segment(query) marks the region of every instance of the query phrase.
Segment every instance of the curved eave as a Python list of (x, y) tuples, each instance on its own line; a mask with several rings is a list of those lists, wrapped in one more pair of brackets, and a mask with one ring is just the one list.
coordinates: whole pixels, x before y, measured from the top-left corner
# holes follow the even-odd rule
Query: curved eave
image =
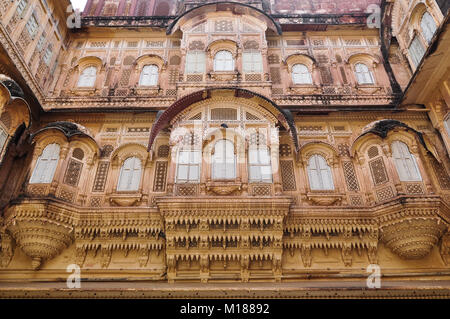
[(188, 107), (196, 103), (207, 99), (211, 97), (211, 91), (226, 90), (234, 90), (236, 98), (257, 97), (263, 99), (275, 108), (278, 112), (278, 114), (274, 114), (271, 112), (281, 123), (285, 122), (289, 128), (296, 152), (299, 150), (299, 144), (297, 136), (297, 131), (292, 114), (288, 111), (286, 111), (281, 108), (275, 103), (263, 95), (256, 93), (246, 89), (230, 87), (222, 87), (220, 88), (211, 88), (195, 92), (180, 99), (173, 104), (158, 117), (152, 128), (149, 140), (148, 149), (149, 152), (157, 136), (170, 122), (175, 116)]
[(4, 87), (7, 91), (9, 95), (8, 104), (12, 103), (14, 101), (19, 100), (23, 102), (27, 108), (28, 109), (29, 121), (25, 126), (30, 127), (32, 123), (32, 114), (30, 106), (26, 100), (25, 99), (25, 95), (23, 91), (20, 87), (15, 81), (11, 80), (2, 80), (1, 82), (0, 80), (0, 85)]
[[(58, 123), (51, 123), (45, 127), (30, 135), (30, 139), (32, 140), (38, 135), (48, 130), (50, 130), (54, 129), (59, 131), (69, 140), (76, 136), (83, 137), (90, 139), (97, 147), (98, 152), (100, 149), (99, 145), (93, 137), (78, 129), (78, 128), (74, 130), (69, 130), (65, 127), (61, 125), (57, 122)], [(77, 125), (73, 123), (67, 122), (68, 123), (77, 126)]]
[(427, 146), (424, 137), (422, 133), (418, 131), (404, 123), (396, 120), (381, 120), (376, 122), (373, 126), (369, 128), (357, 137), (352, 144), (351, 149), (351, 153), (354, 154), (354, 146), (357, 142), (359, 140), (363, 137), (369, 134), (373, 134), (378, 136), (382, 139), (386, 138), (388, 133), (394, 129), (400, 127), (410, 131), (414, 133), (418, 138), (421, 145), (430, 153), (434, 155)]
[[(168, 36), (169, 35), (176, 31), (179, 24), (183, 19), (187, 20), (197, 15), (196, 11), (203, 9), (204, 11), (210, 8), (206, 7), (215, 7), (215, 10), (211, 10), (210, 12), (217, 12), (217, 5), (224, 5), (228, 4), (243, 7), (245, 7), (249, 9), (249, 15), (259, 18), (261, 16), (263, 16), (265, 21), (268, 23), (268, 27), (276, 31), (278, 35), (282, 35), (282, 29), (280, 25), (269, 15), (263, 11), (259, 9), (249, 5), (231, 1), (220, 1), (215, 3), (204, 4), (191, 9), (185, 12), (181, 15), (176, 18), (168, 27), (166, 32)], [(250, 14), (251, 11), (259, 13), (259, 15)]]

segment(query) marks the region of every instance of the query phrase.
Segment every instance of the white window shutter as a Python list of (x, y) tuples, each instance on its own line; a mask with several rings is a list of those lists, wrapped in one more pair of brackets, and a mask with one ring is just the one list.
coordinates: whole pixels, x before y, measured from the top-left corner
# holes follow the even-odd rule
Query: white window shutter
[(49, 144), (43, 151), (41, 155), (38, 159), (30, 180), (30, 184), (37, 183), (51, 183), (53, 179), (59, 160), (60, 146), (57, 144)]
[(182, 150), (178, 153), (177, 172), (177, 182), (199, 182), (200, 176), (201, 155), (201, 151), (186, 150)]
[(310, 183), (310, 189), (313, 190), (320, 190), (321, 188), (321, 184), (319, 172), (316, 161), (315, 157), (317, 155), (313, 155), (309, 160), (309, 164), (307, 170)]
[(293, 83), (296, 84), (312, 84), (312, 78), (310, 73), (307, 67), (303, 64), (296, 64), (292, 66), (292, 71)]
[(414, 156), (410, 152), (407, 145), (405, 143), (398, 141), (394, 141), (392, 144), (392, 153), (397, 170), (399, 175), (400, 181), (421, 181), (422, 179), (420, 172), (418, 168), (417, 163)]
[(233, 71), (234, 69), (234, 60), (232, 54), (228, 51), (224, 50), (216, 53), (214, 60), (214, 70), (217, 71)]
[(130, 185), (129, 191), (136, 191), (139, 189), (141, 177), (141, 171), (142, 173), (141, 167), (141, 163), (139, 159), (135, 157), (133, 159), (132, 166), (133, 170), (132, 171), (132, 175)]
[(446, 131), (447, 129), (447, 134), (450, 138), (450, 115), (445, 121)]
[(206, 57), (204, 52), (202, 51), (192, 51), (187, 53), (186, 60), (186, 73), (189, 74), (199, 73), (203, 73), (205, 72), (206, 62)]
[(213, 159), (213, 179), (234, 179), (236, 176), (236, 157), (234, 153), (234, 147), (233, 143), (227, 140), (221, 140), (216, 143), (215, 148)]
[(410, 47), (408, 49), (414, 64), (417, 67), (421, 61), (426, 51), (422, 44), (417, 36), (415, 36), (415, 37), (411, 43)]
[(135, 157), (132, 157), (125, 160), (122, 166), (120, 174), (119, 181), (117, 189), (119, 191), (137, 191), (139, 188), (141, 176), (141, 164), (139, 159)]
[(0, 155), (3, 150), (8, 137), (8, 135), (6, 131), (1, 127), (0, 128)]
[(422, 17), (421, 19), (420, 26), (421, 24), (422, 33), (427, 42), (430, 43), (437, 29), (436, 23), (435, 22), (432, 16), (427, 12), (425, 12)]
[(366, 65), (361, 63), (359, 63), (355, 65), (355, 73), (356, 71), (357, 80), (359, 84), (373, 84), (374, 82), (372, 73)]
[(78, 87), (92, 87), (95, 85), (96, 77), (97, 70), (96, 67), (86, 67), (88, 68), (84, 69), (80, 76), (78, 84)]
[(243, 71), (246, 73), (261, 73), (262, 71), (262, 56), (260, 52), (244, 52), (243, 55)]
[(309, 160), (307, 169), (310, 185), (311, 190), (333, 190), (334, 186), (331, 169), (330, 168), (323, 157), (319, 155), (313, 155)]
[(159, 76), (158, 72), (159, 70), (157, 66), (155, 65), (145, 65), (143, 69), (141, 74), (140, 85), (145, 86), (153, 86), (157, 85), (158, 81), (158, 76)]

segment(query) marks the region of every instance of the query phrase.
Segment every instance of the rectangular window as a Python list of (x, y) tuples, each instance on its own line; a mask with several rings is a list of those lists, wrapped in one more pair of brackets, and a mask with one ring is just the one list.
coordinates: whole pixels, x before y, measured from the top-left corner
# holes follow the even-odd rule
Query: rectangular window
[(201, 51), (192, 51), (187, 53), (186, 58), (186, 73), (190, 74), (197, 73), (203, 73), (205, 72), (205, 68), (206, 60), (205, 52)]
[(53, 55), (51, 47), (47, 47), (43, 58), (44, 62), (48, 65), (46, 66), (50, 65), (50, 64), (52, 57), (52, 53)]
[(243, 71), (246, 73), (262, 73), (263, 69), (262, 62), (262, 56), (260, 52), (244, 52), (243, 55)]
[(249, 149), (249, 178), (250, 182), (268, 182), (268, 183), (272, 182), (272, 171), (269, 150), (266, 148), (259, 148), (255, 149)]
[(36, 34), (38, 30), (38, 24), (36, 19), (34, 15), (31, 15), (31, 16), (26, 25), (26, 27), (30, 36), (31, 36), (33, 39)]
[(200, 179), (201, 151), (187, 151), (181, 150), (178, 155), (177, 176), (177, 183), (198, 183)]
[(1, 155), (3, 150), (8, 137), (8, 135), (4, 129), (0, 126), (0, 161), (1, 159)]
[(22, 15), (23, 14), (28, 3), (28, 1), (26, 0), (20, 0), (19, 2), (16, 10), (17, 10), (18, 15)]
[(426, 51), (422, 44), (417, 36), (415, 36), (409, 48), (409, 52), (411, 56), (411, 58), (415, 66), (417, 67), (421, 61)]
[(42, 51), (43, 47), (44, 47), (45, 39), (45, 34), (42, 34), (38, 41), (37, 45), (37, 49), (39, 52)]

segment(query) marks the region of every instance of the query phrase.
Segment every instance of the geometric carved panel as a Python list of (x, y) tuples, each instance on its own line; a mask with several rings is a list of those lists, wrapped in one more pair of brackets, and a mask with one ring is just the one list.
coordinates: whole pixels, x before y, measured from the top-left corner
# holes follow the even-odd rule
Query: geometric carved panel
[(284, 157), (289, 156), (290, 156), (292, 151), (291, 150), (291, 146), (288, 144), (280, 144), (279, 148), (279, 152), (280, 156)]
[(394, 197), (394, 194), (391, 187), (390, 186), (380, 189), (376, 192), (378, 199), (379, 202), (384, 201), (393, 197)]
[(176, 194), (179, 196), (194, 196), (198, 195), (198, 184), (179, 184), (177, 185), (176, 186)]
[(345, 162), (343, 162), (343, 166), (344, 174), (348, 190), (351, 191), (359, 191), (359, 186), (354, 167), (353, 163), (349, 161)]
[(443, 164), (439, 163), (436, 159), (432, 158), (432, 160), (431, 160), (434, 171), (439, 183), (441, 188), (446, 190), (450, 190), (450, 177), (445, 168)]
[(60, 191), (58, 196), (57, 197), (67, 202), (73, 202), (75, 195), (75, 193), (66, 189), (62, 188)]
[(170, 150), (168, 145), (163, 145), (159, 146), (157, 154), (158, 158), (159, 157), (167, 158), (169, 156), (169, 152)]
[(280, 161), (280, 165), (282, 181), (283, 191), (295, 191), (296, 189), (296, 183), (294, 170), (293, 161), (289, 161), (283, 160), (285, 161)]
[(103, 162), (99, 162), (99, 163), (94, 181), (93, 190), (93, 192), (103, 192), (105, 188), (106, 181), (110, 164), (106, 161), (101, 161)]
[(424, 192), (423, 188), (422, 183), (406, 183), (406, 193), (409, 194), (423, 194)]
[(369, 164), (372, 175), (373, 180), (375, 185), (378, 185), (389, 181), (388, 177), (382, 157), (381, 157), (368, 163)]
[(80, 162), (70, 159), (66, 172), (64, 179), (64, 183), (71, 186), (76, 187), (78, 184), (83, 164)]
[(361, 196), (350, 196), (350, 202), (351, 206), (363, 206), (363, 201)]
[(156, 162), (154, 185), (153, 191), (156, 192), (163, 192), (165, 191), (166, 177), (167, 174), (168, 162), (163, 161), (165, 162)]
[(272, 188), (270, 184), (268, 185), (252, 185), (251, 188), (251, 195), (254, 196), (271, 196), (272, 194)]

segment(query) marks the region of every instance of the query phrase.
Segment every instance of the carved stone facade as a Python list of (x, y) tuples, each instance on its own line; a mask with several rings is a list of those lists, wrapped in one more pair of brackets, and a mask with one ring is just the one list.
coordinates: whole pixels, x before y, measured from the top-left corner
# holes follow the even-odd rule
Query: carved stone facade
[[(0, 1), (0, 282), (36, 280), (58, 281), (65, 277), (68, 264), (80, 265), (85, 280), (149, 280), (176, 285), (181, 282), (230, 283), (272, 282), (274, 292), (277, 284), (314, 278), (339, 281), (344, 277), (358, 280), (365, 277), (368, 264), (380, 265), (383, 275), (396, 280), (447, 279), (450, 272), (450, 126), (449, 115), (450, 95), (448, 74), (438, 71), (448, 69), (450, 59), (435, 58), (448, 55), (448, 14), (437, 1), (358, 1), (351, 7), (321, 0), (301, 1), (175, 1), (89, 0), (82, 17), (82, 29), (68, 30), (65, 25), (68, 1), (30, 0), (21, 9), (15, 1)], [(427, 11), (437, 26), (421, 62), (415, 66), (410, 36), (422, 32), (420, 21), (412, 25)], [(382, 5), (382, 31), (367, 27), (367, 5)], [(42, 22), (34, 31), (32, 19)], [(43, 19), (52, 12), (53, 20)]]

